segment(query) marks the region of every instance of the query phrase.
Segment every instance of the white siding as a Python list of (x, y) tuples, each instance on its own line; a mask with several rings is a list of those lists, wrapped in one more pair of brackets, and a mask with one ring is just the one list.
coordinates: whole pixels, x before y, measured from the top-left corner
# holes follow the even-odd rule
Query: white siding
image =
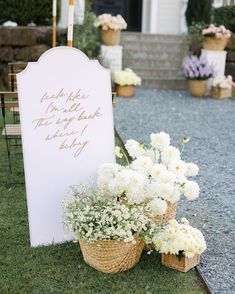
[(157, 33), (162, 34), (180, 34), (180, 20), (181, 4), (181, 0), (158, 0), (158, 4), (157, 23)]

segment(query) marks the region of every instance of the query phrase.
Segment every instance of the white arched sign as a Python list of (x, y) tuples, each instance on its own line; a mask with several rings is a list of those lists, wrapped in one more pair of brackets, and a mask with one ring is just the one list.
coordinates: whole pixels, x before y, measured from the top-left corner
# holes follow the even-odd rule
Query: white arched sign
[(37, 62), (29, 63), (25, 70), (17, 75), (17, 81), (19, 100), (24, 162), (31, 245), (36, 246), (62, 242), (67, 240), (63, 229), (61, 204), (66, 195), (68, 188), (71, 184), (78, 184), (84, 181), (95, 180), (96, 172), (100, 164), (107, 162), (114, 162), (115, 158), (114, 143), (114, 132), (110, 72), (101, 66), (98, 61), (88, 59), (86, 55), (74, 48), (64, 47), (58, 47), (49, 50), (43, 54)]

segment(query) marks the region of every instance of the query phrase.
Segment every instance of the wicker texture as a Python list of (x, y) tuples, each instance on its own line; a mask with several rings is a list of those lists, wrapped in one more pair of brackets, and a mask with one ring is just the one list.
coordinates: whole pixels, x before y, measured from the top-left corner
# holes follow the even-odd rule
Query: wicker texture
[(174, 219), (176, 215), (177, 203), (171, 204), (173, 203), (167, 202), (167, 208), (166, 213), (160, 216), (157, 216), (153, 219), (157, 222), (162, 226), (166, 225), (170, 219), (171, 220)]
[[(161, 226), (165, 226), (168, 222), (170, 220), (174, 219), (176, 215), (177, 205), (177, 203), (171, 204), (173, 203), (167, 202), (167, 208), (166, 213), (160, 216), (156, 216), (154, 219), (154, 221), (158, 223)], [(154, 244), (145, 244), (144, 250), (146, 251), (153, 250), (155, 249)]]
[(216, 99), (221, 99), (230, 98), (232, 95), (232, 89), (227, 88), (223, 88), (213, 87), (211, 89), (211, 96)]
[(207, 80), (189, 80), (188, 83), (188, 89), (191, 95), (195, 97), (201, 97), (205, 96), (207, 85)]
[(135, 86), (131, 85), (121, 86), (116, 84), (115, 89), (116, 87), (117, 96), (126, 97), (130, 97), (135, 95)]
[(140, 258), (141, 254), (143, 250), (144, 244), (143, 240), (139, 238), (136, 238), (136, 244), (132, 244), (131, 242), (127, 243), (123, 241), (109, 240), (96, 241), (91, 243), (84, 239), (79, 238), (79, 241), (84, 260), (87, 264), (96, 269), (102, 272), (107, 273), (116, 273), (125, 271), (130, 269), (135, 266), (138, 262)]
[(164, 266), (175, 269), (181, 272), (187, 272), (192, 268), (199, 264), (200, 260), (200, 255), (196, 255), (192, 258), (188, 258), (184, 256), (183, 255), (180, 259), (176, 256), (178, 255), (170, 254), (163, 254), (165, 253), (161, 254), (161, 261)]
[(228, 39), (225, 38), (219, 39), (207, 37), (205, 38), (204, 39), (203, 44), (203, 48), (207, 50), (218, 51), (222, 51), (226, 48), (228, 40)]
[(103, 44), (109, 46), (114, 46), (119, 44), (120, 42), (120, 31), (117, 31), (109, 29), (110, 30), (101, 30), (101, 39)]

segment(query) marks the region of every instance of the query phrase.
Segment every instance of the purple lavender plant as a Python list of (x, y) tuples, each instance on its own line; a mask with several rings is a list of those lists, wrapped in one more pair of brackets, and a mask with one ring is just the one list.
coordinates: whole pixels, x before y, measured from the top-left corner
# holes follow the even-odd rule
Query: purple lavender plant
[(188, 56), (184, 59), (183, 64), (183, 70), (185, 78), (188, 79), (195, 80), (193, 79), (200, 80), (206, 80), (213, 76), (214, 74), (214, 70), (212, 66), (208, 64), (208, 62), (202, 57), (198, 57), (193, 55), (190, 57)]

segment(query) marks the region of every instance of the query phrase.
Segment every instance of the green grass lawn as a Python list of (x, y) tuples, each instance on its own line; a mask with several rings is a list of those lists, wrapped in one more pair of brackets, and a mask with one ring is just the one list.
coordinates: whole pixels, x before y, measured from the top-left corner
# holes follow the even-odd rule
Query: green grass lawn
[[(160, 258), (158, 254), (153, 254), (149, 255), (144, 252), (138, 265), (128, 272), (113, 275), (103, 274), (93, 269), (84, 263), (78, 243), (67, 242), (63, 244), (37, 248), (30, 248), (29, 243), (29, 237), (26, 200), (25, 189), (24, 185), (18, 185), (14, 187), (9, 191), (6, 186), (7, 165), (5, 143), (2, 139), (0, 142), (0, 205), (1, 203), (0, 216), (0, 293), (66, 293), (91, 294), (95, 293), (108, 294), (118, 293), (129, 294), (133, 293), (138, 294), (173, 293), (175, 294), (205, 293), (202, 285), (195, 271), (192, 270), (186, 274), (175, 271), (161, 266), (160, 262)], [(21, 150), (18, 146), (18, 154), (15, 161), (18, 168), (22, 165)], [(118, 145), (122, 143), (116, 138)]]

